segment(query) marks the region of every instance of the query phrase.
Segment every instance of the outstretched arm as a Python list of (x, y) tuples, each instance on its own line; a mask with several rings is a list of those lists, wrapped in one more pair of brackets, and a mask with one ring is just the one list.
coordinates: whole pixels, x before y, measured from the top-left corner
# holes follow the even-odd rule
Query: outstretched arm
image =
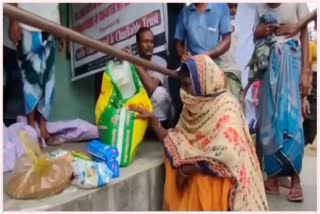
[(298, 22), (298, 26), (300, 30), (301, 29), (305, 27), (312, 21), (316, 21), (317, 17), (317, 9), (315, 9), (315, 10), (306, 16)]
[(222, 41), (216, 48), (212, 50), (207, 53), (206, 54), (213, 59), (215, 59), (219, 57), (229, 50), (231, 43), (231, 34), (229, 34), (224, 36)]
[(152, 127), (156, 134), (159, 140), (161, 141), (165, 138), (167, 134), (167, 130), (166, 129), (162, 127), (160, 122), (155, 116), (153, 113), (148, 111), (144, 109), (131, 106), (129, 106), (129, 110), (130, 110), (135, 112), (139, 114), (135, 117), (138, 119), (145, 120), (149, 121), (151, 127)]
[(294, 24), (287, 24), (281, 25), (279, 29), (276, 31), (276, 35), (281, 36), (286, 36), (286, 38), (288, 38), (292, 37), (297, 34), (299, 33), (297, 32), (304, 30), (302, 29), (306, 28), (309, 23), (314, 20), (315, 22), (317, 18), (317, 11), (315, 10), (301, 19), (300, 19), (298, 23)]
[(151, 97), (158, 86), (161, 85), (161, 81), (158, 79), (149, 75), (146, 70), (146, 69), (141, 66), (135, 65), (137, 72), (138, 76), (139, 76), (141, 81), (147, 92), (149, 97)]

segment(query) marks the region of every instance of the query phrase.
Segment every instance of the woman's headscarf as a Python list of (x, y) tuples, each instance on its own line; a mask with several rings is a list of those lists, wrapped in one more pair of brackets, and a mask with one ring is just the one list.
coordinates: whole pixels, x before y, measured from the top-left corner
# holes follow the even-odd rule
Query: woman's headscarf
[(209, 56), (203, 55), (196, 55), (186, 61), (185, 63), (190, 73), (190, 77), (192, 81), (193, 88), (197, 96), (203, 96), (210, 95), (223, 90), (224, 86), (224, 72), (213, 62)]
[(267, 210), (268, 208), (262, 177), (258, 160), (255, 152), (255, 148), (248, 130), (245, 119), (238, 101), (231, 93), (224, 89), (224, 75), (220, 68), (207, 56), (203, 55), (199, 55), (191, 58), (185, 63), (189, 70), (196, 96), (192, 96), (181, 89), (181, 96), (184, 106), (178, 123), (175, 129), (170, 131), (164, 141), (166, 155), (174, 167), (178, 167), (185, 164), (196, 163), (201, 163), (203, 170), (215, 176), (226, 178), (232, 178), (234, 181), (234, 185), (230, 194), (230, 209), (236, 211), (262, 210)]

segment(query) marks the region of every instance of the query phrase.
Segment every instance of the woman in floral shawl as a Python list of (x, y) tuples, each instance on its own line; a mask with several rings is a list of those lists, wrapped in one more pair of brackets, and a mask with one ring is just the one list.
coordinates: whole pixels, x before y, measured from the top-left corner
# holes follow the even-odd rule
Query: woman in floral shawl
[(179, 72), (179, 77), (181, 81), (181, 96), (184, 106), (178, 123), (175, 129), (166, 131), (152, 113), (139, 109), (131, 109), (141, 114), (136, 117), (142, 119), (148, 119), (160, 139), (164, 141), (166, 178), (164, 196), (164, 209), (171, 211), (248, 211), (252, 210), (265, 211), (268, 207), (260, 168), (241, 107), (236, 98), (224, 88), (224, 73), (208, 56), (200, 55), (192, 57), (185, 62)]

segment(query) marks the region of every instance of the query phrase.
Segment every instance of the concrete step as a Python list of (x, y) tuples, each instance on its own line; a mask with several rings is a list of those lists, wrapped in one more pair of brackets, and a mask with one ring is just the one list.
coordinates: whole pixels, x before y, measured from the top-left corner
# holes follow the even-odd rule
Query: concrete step
[[(161, 143), (157, 142), (143, 142), (139, 147), (134, 162), (129, 166), (125, 168), (121, 168), (121, 174), (120, 178), (112, 180), (106, 187), (100, 189), (88, 190), (80, 189), (74, 186), (71, 186), (61, 193), (52, 197), (39, 200), (16, 200), (9, 198), (5, 192), (4, 193), (4, 211), (16, 211), (20, 210), (27, 211), (152, 211), (161, 210), (162, 202), (164, 179), (164, 172), (162, 156), (163, 152)], [(49, 147), (45, 150), (50, 151), (58, 148), (70, 150), (85, 151), (85, 143), (70, 143), (57, 147)], [(5, 173), (4, 177), (4, 192), (6, 190), (6, 184), (10, 175)]]
[[(90, 190), (85, 190), (72, 186), (68, 188), (60, 194), (49, 198), (38, 200), (15, 200), (11, 199), (4, 193), (4, 211), (17, 211), (21, 210), (26, 211), (157, 211), (161, 210), (163, 193), (164, 179), (163, 158), (162, 160), (163, 150), (161, 143), (151, 141), (142, 143), (139, 147), (135, 160), (129, 167), (121, 169), (121, 177), (112, 181), (105, 188)], [(317, 207), (317, 163), (316, 152), (306, 152), (303, 162), (303, 168), (301, 174), (301, 181), (304, 192), (305, 200), (301, 203), (294, 203), (288, 202), (287, 198), (288, 190), (281, 188), (281, 195), (278, 196), (268, 195), (268, 199), (270, 211), (316, 211)], [(85, 143), (69, 143), (59, 147), (48, 147), (47, 152), (59, 148), (71, 150), (85, 151)], [(9, 174), (4, 174), (4, 192), (6, 189), (6, 184), (8, 180)]]

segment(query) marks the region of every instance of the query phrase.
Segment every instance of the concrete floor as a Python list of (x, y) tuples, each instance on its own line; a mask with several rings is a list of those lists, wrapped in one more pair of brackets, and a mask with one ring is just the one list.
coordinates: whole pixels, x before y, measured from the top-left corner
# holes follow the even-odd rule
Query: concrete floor
[[(154, 142), (146, 142), (141, 145), (138, 151), (136, 159), (130, 167), (121, 169), (121, 178), (114, 181), (104, 190), (78, 190), (73, 187), (56, 196), (46, 199), (30, 201), (20, 201), (9, 199), (4, 193), (4, 210), (53, 210), (57, 211), (96, 210), (137, 210), (153, 210), (158, 206), (155, 199), (150, 201), (150, 195), (147, 196), (148, 200), (141, 198), (139, 207), (136, 207), (128, 204), (126, 208), (115, 206), (114, 200), (120, 200), (113, 194), (108, 194), (109, 197), (102, 195), (107, 193), (113, 188), (116, 193), (116, 183), (120, 184), (131, 176), (133, 181), (136, 179), (134, 176), (139, 174), (144, 177), (137, 179), (142, 181), (147, 176), (142, 173), (157, 167), (161, 168), (162, 162), (162, 144)], [(305, 200), (301, 203), (296, 203), (288, 202), (287, 198), (288, 190), (282, 188), (280, 196), (268, 195), (270, 211), (317, 211), (317, 163), (316, 152), (317, 148), (313, 145), (306, 148), (305, 156), (303, 164), (303, 169), (301, 173), (301, 179)], [(112, 206), (103, 206), (98, 201), (104, 201), (106, 197), (109, 198), (113, 198), (113, 200), (110, 199), (106, 201), (112, 201)], [(74, 149), (74, 145), (70, 144), (66, 144), (61, 147), (69, 150)], [(142, 190), (142, 188), (153, 179), (148, 179), (138, 188), (133, 188)], [(93, 193), (102, 196), (103, 200), (94, 200)], [(80, 151), (85, 149), (84, 144), (77, 144), (76, 147)], [(146, 204), (155, 203), (154, 208), (150, 209), (149, 205), (144, 206), (142, 202), (143, 200)], [(79, 200), (82, 196), (83, 198), (76, 207), (72, 201), (75, 200)], [(159, 180), (163, 180), (160, 175), (161, 169), (158, 173), (153, 173)], [(4, 186), (6, 186), (8, 175), (4, 175)], [(69, 205), (60, 205), (68, 202), (66, 201), (70, 201)], [(47, 149), (50, 150), (56, 149), (56, 147), (52, 147)], [(97, 205), (88, 204), (96, 201)], [(152, 188), (150, 188), (143, 191), (149, 192)], [(138, 197), (132, 195), (131, 199), (134, 199)], [(158, 192), (159, 196), (163, 195)], [(158, 179), (157, 183), (161, 183)], [(124, 198), (123, 195), (119, 198)]]
[(317, 152), (317, 137), (312, 144), (305, 147), (305, 151), (303, 163), (303, 168), (301, 174), (301, 181), (304, 192), (304, 201), (301, 203), (296, 203), (288, 202), (287, 197), (289, 190), (287, 189), (281, 188), (281, 195), (277, 196), (272, 195), (268, 195), (269, 206), (271, 211), (317, 211)]
[(310, 156), (305, 156), (303, 163), (303, 169), (301, 173), (301, 179), (302, 187), (304, 191), (304, 201), (301, 203), (294, 203), (287, 201), (287, 197), (289, 190), (284, 188), (280, 189), (281, 195), (277, 196), (273, 195), (267, 195), (269, 204), (270, 211), (317, 211), (317, 158)]

